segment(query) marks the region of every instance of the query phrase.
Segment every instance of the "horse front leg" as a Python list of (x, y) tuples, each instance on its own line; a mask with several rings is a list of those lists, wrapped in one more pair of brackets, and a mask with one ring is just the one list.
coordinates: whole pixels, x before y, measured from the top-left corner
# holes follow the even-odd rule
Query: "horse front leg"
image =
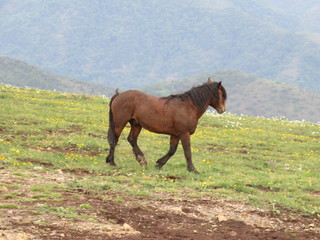
[(137, 143), (137, 140), (142, 128), (143, 127), (139, 124), (133, 119), (130, 121), (131, 127), (131, 129), (128, 138), (127, 138), (133, 149), (133, 151), (136, 157), (136, 159), (142, 167), (143, 166), (147, 166), (147, 162), (145, 159), (144, 155), (139, 147)]
[(170, 158), (170, 157), (174, 155), (177, 149), (178, 144), (179, 142), (179, 138), (175, 137), (176, 136), (171, 136), (170, 141), (170, 148), (167, 154), (158, 160), (157, 159), (156, 166), (158, 168), (162, 168)]
[(188, 171), (196, 173), (199, 173), (195, 168), (192, 162), (191, 146), (190, 139), (190, 135), (191, 134), (187, 133), (181, 136), (181, 140), (184, 151), (185, 156), (187, 163), (187, 167)]

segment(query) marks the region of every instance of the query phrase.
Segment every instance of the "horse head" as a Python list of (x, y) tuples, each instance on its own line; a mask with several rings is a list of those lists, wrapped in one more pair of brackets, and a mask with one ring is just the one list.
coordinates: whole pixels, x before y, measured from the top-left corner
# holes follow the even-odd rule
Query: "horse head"
[(224, 113), (226, 110), (226, 104), (225, 104), (227, 97), (226, 91), (223, 86), (222, 87), (221, 81), (217, 83), (213, 82), (210, 77), (208, 80), (208, 84), (209, 83), (215, 84), (217, 89), (214, 90), (218, 92), (217, 96), (213, 97), (209, 105), (214, 108), (216, 109), (216, 111), (220, 114)]

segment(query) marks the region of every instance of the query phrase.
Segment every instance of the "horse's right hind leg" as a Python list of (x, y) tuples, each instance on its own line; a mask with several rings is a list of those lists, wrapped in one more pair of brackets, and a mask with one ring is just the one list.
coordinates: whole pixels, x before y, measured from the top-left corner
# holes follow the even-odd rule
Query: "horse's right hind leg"
[(114, 161), (114, 154), (115, 148), (117, 144), (118, 140), (118, 139), (117, 137), (116, 141), (111, 143), (109, 142), (110, 147), (109, 152), (109, 153), (106, 159), (106, 163), (110, 164), (112, 166), (116, 166), (115, 162)]
[(147, 162), (145, 159), (144, 155), (139, 147), (137, 143), (137, 139), (141, 131), (142, 127), (136, 120), (133, 119), (129, 121), (131, 125), (131, 129), (128, 138), (128, 140), (131, 145), (133, 149), (133, 151), (136, 157), (136, 159), (142, 167), (143, 166), (147, 166)]
[(110, 164), (112, 166), (116, 166), (115, 162), (114, 161), (114, 155), (115, 149), (122, 131), (126, 124), (124, 124), (121, 126), (115, 127), (114, 132), (113, 130), (109, 128), (108, 135), (108, 141), (110, 146), (109, 153), (106, 159), (106, 163)]

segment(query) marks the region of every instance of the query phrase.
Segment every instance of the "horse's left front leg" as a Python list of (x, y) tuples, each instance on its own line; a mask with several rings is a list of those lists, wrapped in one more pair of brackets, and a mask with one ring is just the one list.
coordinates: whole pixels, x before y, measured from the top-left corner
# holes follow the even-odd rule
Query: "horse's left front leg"
[(174, 155), (177, 149), (178, 144), (179, 142), (179, 138), (175, 137), (176, 136), (171, 136), (170, 141), (170, 148), (167, 154), (158, 160), (157, 159), (156, 166), (158, 168), (162, 168), (170, 158), (170, 157)]
[(199, 173), (195, 168), (192, 162), (191, 150), (190, 135), (191, 134), (187, 133), (181, 136), (181, 140), (184, 151), (185, 156), (187, 163), (187, 167), (188, 171), (196, 173)]

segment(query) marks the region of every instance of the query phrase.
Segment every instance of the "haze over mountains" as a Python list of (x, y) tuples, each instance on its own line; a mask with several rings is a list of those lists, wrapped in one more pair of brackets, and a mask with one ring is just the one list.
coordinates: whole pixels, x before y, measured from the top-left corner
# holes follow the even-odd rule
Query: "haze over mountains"
[[(78, 92), (85, 93), (111, 95), (114, 89), (104, 88), (100, 85), (92, 86), (74, 79), (121, 89), (142, 88), (149, 92), (164, 95), (182, 91), (204, 81), (210, 75), (215, 75), (218, 80), (223, 80), (230, 91), (229, 105), (233, 112), (251, 115), (278, 116), (286, 116), (292, 119), (319, 121), (320, 67), (320, 2), (313, 0), (284, 0), (280, 1), (270, 0), (174, 0), (170, 1), (162, 0), (128, 0), (116, 1), (106, 0), (78, 1), (39, 0), (35, 1), (3, 0), (0, 4), (0, 55), (9, 57), (0, 57), (0, 82), (18, 85), (65, 91), (78, 88)], [(281, 104), (272, 107), (276, 98)], [(156, 85), (157, 91), (153, 92)]]
[(52, 0), (23, 1), (17, 0), (3, 0), (0, 5), (0, 54), (36, 64), (51, 72), (82, 80), (102, 83), (110, 86), (124, 88), (137, 88), (167, 79), (178, 79), (221, 69), (236, 69), (264, 78), (295, 84), (320, 93), (320, 85), (317, 79), (320, 74), (320, 5), (319, 1), (291, 0), (276, 1), (272, 0), (250, 0), (246, 1), (234, 0), (175, 0), (171, 1), (163, 0), (152, 1), (146, 0), (135, 1), (129, 0), (116, 1), (106, 0), (70, 0), (66, 1)]
[(0, 56), (0, 83), (10, 84), (10, 85), (22, 87), (28, 87), (41, 89), (55, 91), (69, 92), (73, 93), (84, 94), (99, 95), (112, 96), (116, 90), (112, 88), (102, 85), (91, 83), (70, 78), (47, 72), (35, 65), (29, 64), (25, 62), (7, 57)]

